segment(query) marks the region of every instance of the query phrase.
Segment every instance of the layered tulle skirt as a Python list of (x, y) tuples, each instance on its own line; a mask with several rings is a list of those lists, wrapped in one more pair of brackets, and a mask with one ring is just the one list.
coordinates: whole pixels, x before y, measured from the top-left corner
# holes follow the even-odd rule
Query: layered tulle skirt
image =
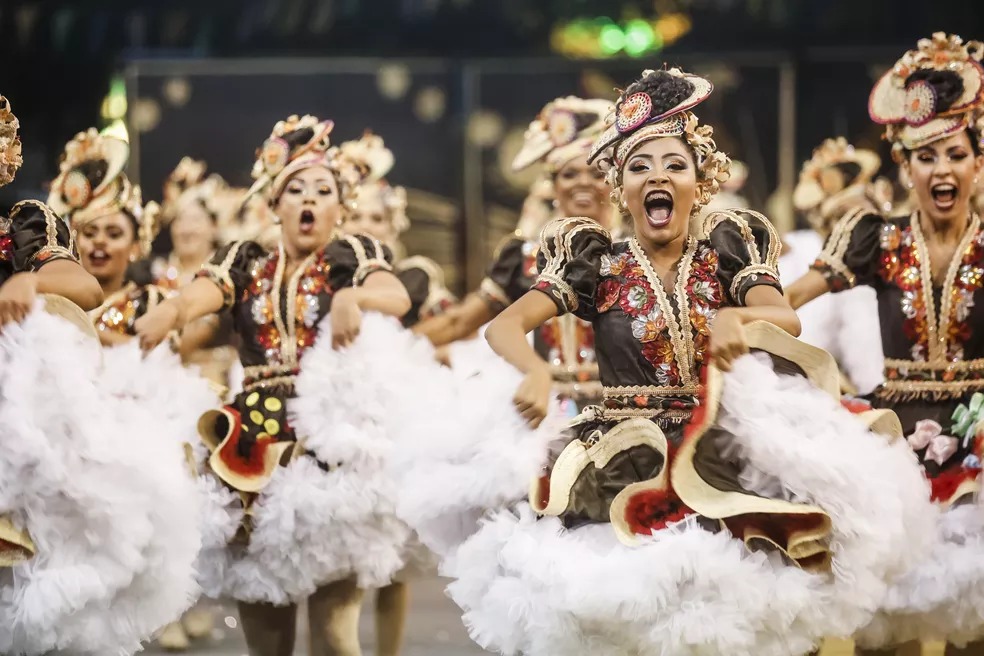
[[(52, 652), (99, 655), (132, 653), (159, 628), (179, 616), (198, 595), (193, 565), (199, 548), (199, 494), (187, 466), (181, 445), (203, 407), (212, 403), (206, 382), (181, 367), (177, 357), (161, 350), (144, 359), (135, 345), (102, 351), (94, 335), (84, 334), (85, 316), (76, 308), (66, 311), (76, 324), (40, 310), (40, 306), (20, 325), (5, 325), (0, 340), (0, 514), (4, 517), (3, 560), (0, 569), (0, 654), (42, 654)], [(65, 309), (64, 300), (51, 301)]]
[(932, 549), (892, 586), (875, 620), (857, 635), (857, 642), (867, 647), (882, 647), (914, 640), (944, 640), (959, 645), (984, 638), (984, 532), (984, 509), (980, 497), (981, 454), (984, 431), (981, 419), (984, 414), (984, 395), (976, 394), (965, 399), (966, 403), (938, 401), (904, 401), (899, 406), (908, 443), (924, 465), (933, 494), (936, 527)]

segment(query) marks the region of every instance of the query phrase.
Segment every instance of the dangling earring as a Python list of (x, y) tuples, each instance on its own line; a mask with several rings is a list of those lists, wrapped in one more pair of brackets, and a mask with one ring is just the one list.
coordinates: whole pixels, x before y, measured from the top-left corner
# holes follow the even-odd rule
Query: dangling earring
[(556, 198), (551, 201), (552, 208), (556, 210), (559, 209), (559, 202)]
[(624, 214), (628, 214), (628, 208), (626, 200), (625, 201), (624, 193), (619, 193), (617, 205), (619, 210)]
[(914, 184), (911, 180), (906, 183), (907, 188), (911, 190), (912, 189), (914, 188)]
[(279, 216), (275, 212), (271, 212), (272, 217), (272, 221), (274, 225), (281, 225), (281, 220)]

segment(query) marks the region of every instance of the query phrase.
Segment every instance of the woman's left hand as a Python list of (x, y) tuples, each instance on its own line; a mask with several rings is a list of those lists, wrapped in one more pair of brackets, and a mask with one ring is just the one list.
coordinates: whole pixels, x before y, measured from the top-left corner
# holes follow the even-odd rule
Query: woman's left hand
[(36, 274), (28, 272), (14, 274), (0, 289), (0, 327), (11, 322), (20, 323), (32, 309), (37, 295), (37, 278)]
[(719, 311), (713, 322), (711, 330), (710, 349), (714, 364), (722, 371), (730, 371), (734, 360), (749, 351), (742, 320), (738, 312), (732, 308), (726, 308)]
[(359, 336), (362, 320), (362, 311), (358, 301), (357, 290), (353, 288), (345, 288), (336, 292), (332, 300), (331, 310), (332, 346), (336, 350), (350, 345)]

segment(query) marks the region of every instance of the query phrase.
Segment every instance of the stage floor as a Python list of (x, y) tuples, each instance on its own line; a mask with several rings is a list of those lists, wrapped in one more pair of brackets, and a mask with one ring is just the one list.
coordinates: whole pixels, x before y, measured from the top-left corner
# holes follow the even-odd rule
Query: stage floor
[[(403, 656), (471, 656), (486, 653), (470, 640), (462, 624), (459, 609), (444, 596), (443, 581), (432, 579), (415, 582), (411, 588), (411, 607), (407, 625), (406, 640)], [(215, 626), (212, 639), (194, 642), (189, 650), (183, 653), (205, 656), (246, 656), (246, 651), (234, 606), (215, 605)], [(373, 615), (371, 594), (363, 610), (361, 621), (362, 648), (366, 655), (374, 654)], [(852, 656), (852, 644), (842, 641), (830, 641), (824, 646), (820, 656)], [(299, 637), (295, 653), (299, 656), (307, 654), (306, 627), (299, 627)], [(942, 656), (942, 649), (935, 645), (925, 645), (922, 656)], [(144, 653), (157, 656), (170, 653), (153, 644)]]

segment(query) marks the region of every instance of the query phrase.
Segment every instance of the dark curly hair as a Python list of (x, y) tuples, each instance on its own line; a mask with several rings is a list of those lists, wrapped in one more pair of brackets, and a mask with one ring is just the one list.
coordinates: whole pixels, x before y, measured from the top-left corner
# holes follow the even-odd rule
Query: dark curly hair
[(314, 138), (315, 133), (313, 128), (304, 128), (292, 131), (285, 134), (281, 137), (288, 145), (290, 152), (293, 152), (297, 149), (309, 143)]
[(936, 113), (944, 112), (953, 106), (963, 93), (964, 89), (963, 81), (959, 74), (953, 71), (930, 69), (921, 69), (912, 73), (905, 81), (906, 87), (916, 82), (925, 81), (931, 85), (936, 93), (936, 101), (934, 109)]
[(845, 187), (850, 185), (858, 177), (861, 172), (861, 166), (855, 162), (840, 162), (833, 165), (842, 175)]
[(109, 166), (107, 161), (100, 159), (95, 160), (87, 160), (80, 163), (74, 168), (84, 175), (93, 189), (102, 183), (108, 171)]
[(642, 92), (646, 93), (651, 97), (653, 104), (652, 115), (658, 115), (670, 110), (692, 94), (695, 88), (692, 82), (685, 78), (673, 75), (663, 70), (657, 70), (650, 73), (632, 84), (625, 90), (623, 97), (627, 98), (636, 93)]

